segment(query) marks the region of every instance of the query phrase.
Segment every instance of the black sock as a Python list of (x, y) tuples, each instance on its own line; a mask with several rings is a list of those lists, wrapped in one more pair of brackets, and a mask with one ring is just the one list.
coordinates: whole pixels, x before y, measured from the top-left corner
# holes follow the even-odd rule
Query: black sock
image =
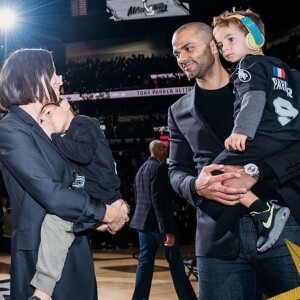
[(268, 210), (268, 207), (266, 203), (260, 199), (258, 199), (254, 201), (249, 207), (250, 212), (262, 212)]

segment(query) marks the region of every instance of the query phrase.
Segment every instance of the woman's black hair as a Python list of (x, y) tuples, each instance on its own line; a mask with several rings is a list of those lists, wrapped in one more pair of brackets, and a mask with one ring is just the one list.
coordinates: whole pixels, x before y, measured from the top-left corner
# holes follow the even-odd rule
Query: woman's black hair
[(6, 109), (13, 105), (24, 105), (38, 101), (41, 103), (46, 102), (57, 102), (58, 98), (55, 93), (55, 92), (51, 86), (51, 80), (55, 70), (52, 53), (49, 50), (32, 48), (30, 49), (21, 49), (14, 52), (8, 57), (4, 64), (0, 73), (0, 106)]

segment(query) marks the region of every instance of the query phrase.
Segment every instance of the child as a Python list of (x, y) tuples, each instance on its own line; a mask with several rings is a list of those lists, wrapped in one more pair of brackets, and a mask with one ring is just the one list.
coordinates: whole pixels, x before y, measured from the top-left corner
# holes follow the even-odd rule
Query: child
[[(213, 32), (216, 43), (225, 60), (232, 63), (238, 62), (236, 69), (232, 74), (230, 78), (234, 85), (234, 91), (236, 98), (234, 105), (234, 127), (232, 133), (225, 141), (225, 151), (218, 156), (214, 163), (221, 162), (227, 164), (240, 164), (266, 157), (283, 149), (300, 138), (299, 97), (298, 87), (300, 78), (298, 74), (277, 58), (264, 56), (262, 49), (264, 42), (264, 24), (257, 14), (249, 10), (225, 12), (213, 19)], [(260, 228), (257, 244), (257, 251), (263, 252), (272, 247), (279, 237), (284, 227), (290, 212), (287, 207), (282, 207), (274, 203), (277, 200), (264, 201), (257, 198), (250, 190), (240, 202), (250, 209), (250, 214), (258, 224)], [(257, 181), (259, 177), (259, 171), (256, 165), (252, 163), (245, 166), (245, 172)]]
[[(98, 120), (85, 116), (79, 115), (75, 117), (67, 100), (62, 100), (58, 104), (50, 103), (44, 105), (40, 114), (40, 122), (41, 126), (59, 150), (74, 164), (84, 176), (77, 178), (77, 187), (79, 188), (84, 186), (89, 195), (106, 203), (117, 206), (121, 206), (126, 211), (128, 211), (128, 205), (121, 199), (120, 188), (120, 180), (116, 173), (116, 165), (107, 141), (101, 129)], [(72, 232), (72, 223), (61, 219), (53, 215), (47, 214), (42, 225), (41, 240), (37, 265), (37, 271), (31, 282), (36, 289), (34, 295), (28, 299), (50, 299), (56, 283), (60, 279), (65, 260), (68, 250), (74, 239), (74, 235)], [(103, 231), (106, 229), (113, 234), (116, 233), (112, 227), (102, 224)]]

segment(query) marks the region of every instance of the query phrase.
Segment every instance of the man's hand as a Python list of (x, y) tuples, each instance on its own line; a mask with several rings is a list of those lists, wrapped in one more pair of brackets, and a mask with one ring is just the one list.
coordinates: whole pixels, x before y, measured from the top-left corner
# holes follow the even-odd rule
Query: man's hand
[(175, 243), (175, 238), (174, 234), (168, 233), (170, 234), (166, 234), (166, 240), (164, 241), (164, 245), (170, 247), (174, 245)]
[(235, 171), (231, 172), (227, 172), (219, 175), (213, 176), (212, 173), (214, 171), (224, 171), (224, 165), (213, 164), (203, 168), (201, 172), (195, 182), (195, 188), (198, 194), (208, 199), (213, 200), (225, 205), (233, 206), (239, 203), (239, 201), (247, 191), (247, 189), (243, 187), (237, 187), (239, 188), (224, 186), (224, 181), (231, 179), (239, 180), (241, 178), (241, 174)]
[(235, 178), (229, 179), (224, 181), (224, 185), (229, 187), (240, 188), (246, 188), (248, 192), (257, 182), (255, 179), (248, 175), (244, 172), (244, 167), (242, 166), (236, 166), (226, 165), (228, 166), (224, 166), (224, 172), (227, 173), (238, 172), (241, 176), (241, 177), (237, 179)]

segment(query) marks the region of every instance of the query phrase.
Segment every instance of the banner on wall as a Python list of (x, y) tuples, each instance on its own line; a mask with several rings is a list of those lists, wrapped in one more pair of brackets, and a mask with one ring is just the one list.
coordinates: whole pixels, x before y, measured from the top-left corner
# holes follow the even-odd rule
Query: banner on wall
[(189, 5), (186, 1), (176, 0), (117, 0), (107, 0), (106, 3), (107, 12), (110, 14), (110, 19), (115, 21), (130, 20), (145, 19), (156, 18), (169, 17), (189, 15)]
[(108, 93), (110, 94), (110, 98), (124, 98), (145, 97), (162, 96), (184, 94), (190, 91), (193, 87), (194, 86), (189, 86), (187, 87), (170, 87), (166, 88), (146, 89), (137, 90), (119, 91), (115, 91)]
[(192, 90), (193, 86), (188, 86), (184, 87), (174, 87), (162, 88), (150, 89), (130, 90), (118, 91), (95, 93), (75, 94), (71, 94), (61, 95), (69, 101), (95, 100), (110, 99), (127, 98), (146, 97), (163, 96), (174, 95), (178, 95), (185, 94)]

